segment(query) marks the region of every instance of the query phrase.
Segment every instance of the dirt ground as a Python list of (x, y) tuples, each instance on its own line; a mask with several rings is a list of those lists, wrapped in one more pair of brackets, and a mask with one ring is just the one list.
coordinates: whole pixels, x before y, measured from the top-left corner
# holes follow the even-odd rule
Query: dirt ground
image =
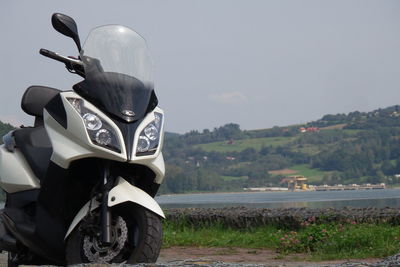
[[(177, 261), (181, 262), (183, 261), (192, 265), (211, 265), (211, 263), (219, 262), (243, 264), (264, 264), (270, 266), (285, 266), (289, 267), (298, 266), (313, 266), (317, 265), (340, 264), (346, 262), (354, 262), (375, 263), (380, 261), (382, 259), (377, 259), (345, 260), (314, 262), (304, 260), (307, 256), (302, 254), (289, 255), (283, 258), (272, 250), (260, 249), (228, 248), (209, 248), (187, 247), (171, 247), (171, 248), (163, 248), (157, 262), (163, 264)], [(7, 267), (7, 254), (3, 252), (4, 253), (0, 253), (0, 267)]]
[(306, 255), (302, 254), (293, 254), (282, 258), (282, 256), (272, 250), (260, 249), (230, 248), (214, 248), (192, 247), (171, 247), (171, 248), (162, 248), (159, 258), (157, 262), (188, 261), (195, 264), (205, 264), (220, 261), (228, 263), (257, 264), (264, 264), (280, 266), (280, 265), (289, 266), (311, 266), (316, 265), (339, 264), (347, 262), (354, 262), (375, 263), (380, 261), (382, 259), (377, 259), (373, 258), (357, 260), (341, 260), (317, 262), (308, 261), (306, 260)]

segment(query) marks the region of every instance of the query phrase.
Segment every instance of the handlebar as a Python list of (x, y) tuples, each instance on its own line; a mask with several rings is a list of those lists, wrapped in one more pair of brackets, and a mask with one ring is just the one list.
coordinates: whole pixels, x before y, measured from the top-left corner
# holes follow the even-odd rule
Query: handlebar
[(45, 49), (41, 48), (39, 52), (42, 55), (50, 58), (64, 63), (69, 71), (77, 74), (83, 77), (84, 77), (83, 63), (81, 60), (63, 56), (55, 52)]
[(39, 53), (42, 55), (53, 59), (64, 63), (67, 64), (70, 62), (64, 57), (52, 51), (45, 49), (41, 48), (43, 49), (40, 49)]

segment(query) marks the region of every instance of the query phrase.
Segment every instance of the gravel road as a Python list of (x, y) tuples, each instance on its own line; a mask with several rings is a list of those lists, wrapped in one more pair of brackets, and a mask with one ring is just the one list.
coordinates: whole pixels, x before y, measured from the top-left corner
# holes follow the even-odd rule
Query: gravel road
[[(201, 258), (197, 259), (189, 259), (181, 261), (166, 261), (158, 262), (155, 264), (123, 265), (127, 267), (130, 266), (157, 267), (204, 267), (208, 266), (217, 267), (241, 267), (239, 266), (248, 267), (270, 267), (274, 266), (279, 267), (309, 266), (318, 267), (392, 267), (396, 266), (400, 267), (400, 254), (397, 254), (373, 263), (369, 262), (358, 261), (346, 262), (338, 264), (331, 264), (308, 262), (284, 262), (280, 261), (272, 262), (268, 262), (256, 264), (252, 264), (240, 262), (232, 263), (228, 262), (216, 261), (212, 261), (205, 259)], [(0, 253), (0, 267), (7, 267), (7, 253)], [(78, 267), (82, 266), (89, 267), (104, 267), (109, 266), (118, 267), (122, 266), (122, 265), (90, 264), (86, 264), (84, 265), (75, 265)]]

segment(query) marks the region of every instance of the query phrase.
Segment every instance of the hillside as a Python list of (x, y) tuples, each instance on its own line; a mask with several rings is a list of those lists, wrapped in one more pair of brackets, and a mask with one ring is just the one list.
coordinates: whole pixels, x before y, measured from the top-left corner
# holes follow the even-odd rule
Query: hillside
[(174, 192), (232, 190), (240, 190), (244, 187), (267, 186), (282, 186), (281, 182), (284, 177), (297, 174), (306, 176), (312, 184), (325, 184), (377, 183), (382, 182), (391, 185), (400, 183), (394, 175), (400, 173), (400, 109), (398, 105), (369, 112), (352, 112), (347, 114), (325, 115), (319, 120), (310, 122), (304, 125), (297, 125), (250, 131), (242, 131), (238, 124), (228, 124), (212, 130), (194, 131), (181, 135), (171, 133), (166, 136), (164, 152), (167, 165), (167, 175), (165, 183), (162, 187), (162, 192)]
[[(165, 181), (159, 193), (175, 193), (205, 191), (220, 191), (241, 190), (245, 187), (272, 186), (285, 186), (281, 181), (289, 175), (304, 175), (314, 185), (327, 184), (378, 183), (382, 182), (392, 186), (400, 183), (396, 174), (400, 174), (400, 106), (394, 106), (369, 112), (352, 112), (347, 114), (325, 115), (320, 119), (306, 124), (247, 131), (241, 130), (239, 125), (230, 123), (212, 130), (205, 129), (201, 132), (193, 131), (185, 134), (165, 133), (164, 155), (167, 171)], [(0, 123), (0, 135), (2, 136), (14, 128), (10, 124)]]

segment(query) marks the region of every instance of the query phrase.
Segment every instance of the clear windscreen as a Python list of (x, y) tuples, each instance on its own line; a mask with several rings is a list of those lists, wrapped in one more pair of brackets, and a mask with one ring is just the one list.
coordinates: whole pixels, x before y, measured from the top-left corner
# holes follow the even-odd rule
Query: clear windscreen
[(102, 111), (119, 118), (126, 122), (138, 121), (157, 105), (157, 100), (154, 91), (152, 72), (152, 63), (145, 40), (138, 34), (132, 30), (126, 27), (118, 25), (108, 25), (93, 29), (90, 33), (84, 45), (80, 55), (84, 65), (85, 75), (85, 79), (73, 87), (76, 92), (96, 106)]
[(147, 86), (152, 87), (153, 83), (152, 66), (152, 61), (147, 46), (146, 41), (137, 33), (129, 28), (119, 25), (108, 25), (94, 28), (88, 36), (81, 52), (81, 57), (84, 62), (86, 75), (91, 75), (94, 62), (98, 71), (105, 72), (110, 72), (128, 75), (137, 79)]

